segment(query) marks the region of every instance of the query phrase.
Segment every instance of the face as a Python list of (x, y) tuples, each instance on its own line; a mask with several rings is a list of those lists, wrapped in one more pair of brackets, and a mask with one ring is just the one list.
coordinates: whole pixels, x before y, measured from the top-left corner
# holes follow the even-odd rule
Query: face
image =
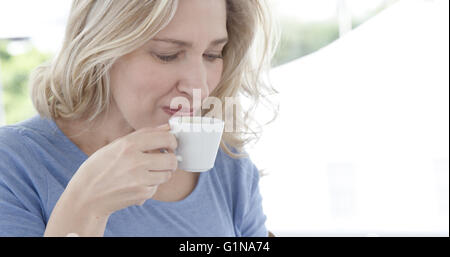
[(226, 1), (184, 0), (179, 3), (176, 14), (171, 22), (151, 40), (142, 47), (127, 55), (120, 58), (113, 66), (110, 72), (111, 85), (113, 101), (112, 106), (114, 118), (119, 119), (135, 130), (145, 127), (154, 127), (166, 123), (176, 110), (170, 110), (171, 101), (175, 98), (180, 97), (186, 98), (191, 106), (182, 106), (178, 113), (189, 113), (193, 105), (194, 90), (200, 90), (202, 100), (208, 96), (217, 86), (222, 76), (223, 66), (222, 50), (226, 44), (227, 37), (226, 20)]

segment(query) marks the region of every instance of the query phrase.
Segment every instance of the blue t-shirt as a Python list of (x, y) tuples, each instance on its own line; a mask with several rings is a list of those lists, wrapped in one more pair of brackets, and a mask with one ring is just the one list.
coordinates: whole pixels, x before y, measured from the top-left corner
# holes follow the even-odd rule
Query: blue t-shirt
[[(195, 237), (199, 236), (250, 237), (257, 236), (264, 237), (269, 234), (265, 226), (266, 217), (262, 208), (262, 199), (258, 187), (259, 175), (258, 170), (249, 158), (233, 159), (220, 149), (214, 167), (210, 170), (200, 174), (197, 185), (192, 193), (179, 202), (165, 202), (149, 199), (141, 206), (131, 206), (113, 213), (108, 220), (104, 236), (190, 236)], [(88, 156), (64, 135), (54, 121), (36, 116), (15, 125), (0, 127), (0, 236), (43, 236), (48, 220), (55, 205), (71, 178)]]

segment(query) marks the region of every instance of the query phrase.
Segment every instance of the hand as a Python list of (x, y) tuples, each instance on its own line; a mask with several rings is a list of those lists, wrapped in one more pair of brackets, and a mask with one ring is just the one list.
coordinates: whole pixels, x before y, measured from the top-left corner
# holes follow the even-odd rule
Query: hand
[[(145, 128), (118, 139), (96, 152), (82, 164), (69, 183), (64, 194), (71, 194), (67, 199), (72, 199), (72, 204), (79, 209), (96, 216), (107, 217), (116, 211), (134, 205), (142, 205), (155, 194), (159, 185), (168, 181), (177, 167), (177, 159), (174, 153), (177, 143), (175, 136), (169, 133), (169, 124), (158, 128)], [(159, 149), (168, 149), (165, 153)]]

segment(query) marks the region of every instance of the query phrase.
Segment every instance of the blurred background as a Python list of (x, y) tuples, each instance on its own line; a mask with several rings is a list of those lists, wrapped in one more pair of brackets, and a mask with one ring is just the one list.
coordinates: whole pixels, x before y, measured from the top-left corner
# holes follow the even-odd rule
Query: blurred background
[[(448, 0), (270, 0), (282, 29), (280, 45), (273, 61), (274, 65), (271, 75), (273, 85), (280, 93), (276, 99), (280, 104), (279, 119), (265, 127), (262, 138), (248, 149), (254, 162), (265, 174), (261, 180), (261, 190), (268, 228), (278, 236), (449, 236), (449, 230), (449, 27)], [(0, 125), (13, 124), (35, 115), (28, 92), (28, 78), (31, 70), (57, 53), (61, 44), (71, 0), (0, 0)]]

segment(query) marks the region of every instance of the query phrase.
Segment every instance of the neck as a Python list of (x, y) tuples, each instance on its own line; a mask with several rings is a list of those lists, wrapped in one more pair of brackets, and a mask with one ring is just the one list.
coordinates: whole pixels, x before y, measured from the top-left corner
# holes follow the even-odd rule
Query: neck
[(64, 134), (87, 155), (91, 155), (101, 148), (109, 144), (119, 138), (127, 135), (133, 132), (134, 130), (123, 118), (123, 117), (112, 112), (106, 112), (95, 119), (94, 121), (90, 122), (87, 120), (69, 120), (57, 119), (55, 122)]

